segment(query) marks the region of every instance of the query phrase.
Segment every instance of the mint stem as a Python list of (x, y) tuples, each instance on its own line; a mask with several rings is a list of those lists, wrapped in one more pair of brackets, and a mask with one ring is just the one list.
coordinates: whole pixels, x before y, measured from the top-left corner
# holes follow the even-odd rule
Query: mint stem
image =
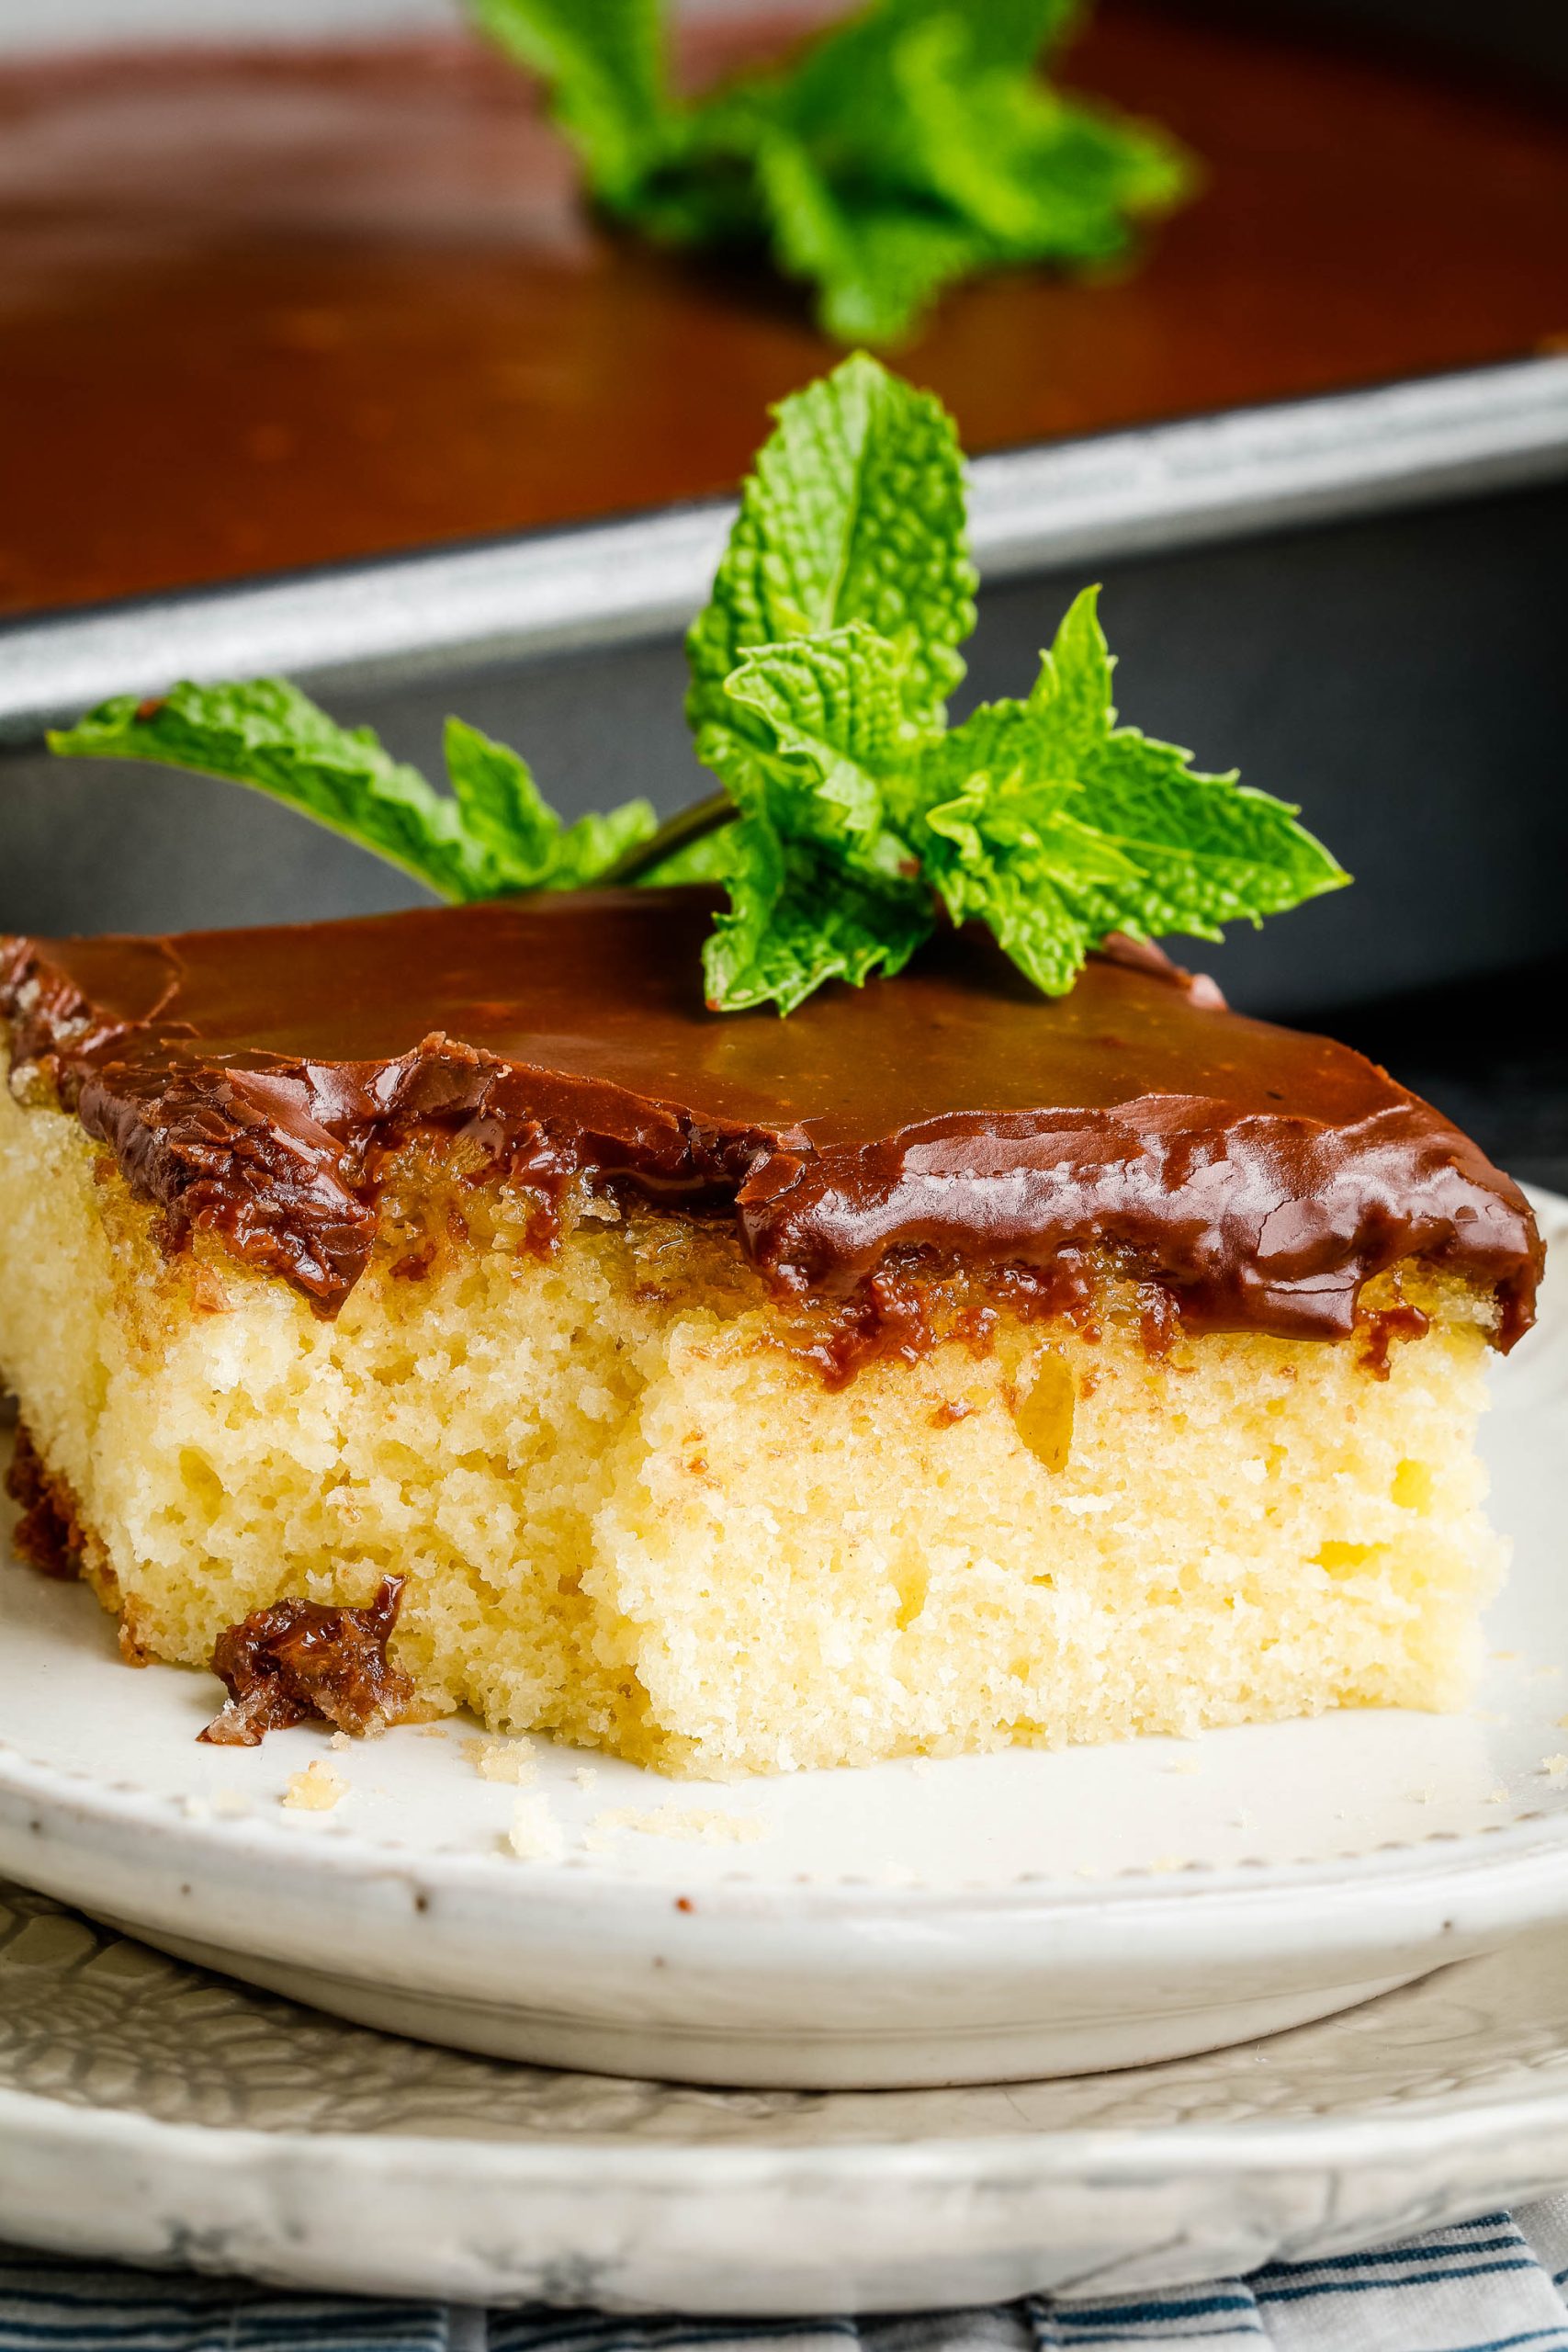
[(677, 851), (734, 820), (739, 812), (728, 794), (721, 792), (684, 808), (668, 820), (649, 837), (633, 845), (597, 879), (600, 888), (637, 883), (657, 870), (658, 866)]

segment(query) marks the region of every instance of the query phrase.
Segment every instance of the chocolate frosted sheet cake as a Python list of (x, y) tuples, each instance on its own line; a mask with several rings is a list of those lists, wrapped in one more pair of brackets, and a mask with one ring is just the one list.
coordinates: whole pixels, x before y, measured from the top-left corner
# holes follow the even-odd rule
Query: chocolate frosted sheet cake
[(20, 1402), (29, 1548), (87, 1577), (136, 1654), (206, 1667), (226, 1631), (284, 1598), (372, 1611), (402, 1577), (390, 1647), (398, 1688), (427, 1711), (469, 1706), (496, 1732), (543, 1729), (673, 1771), (761, 1771), (1278, 1718), (1349, 1703), (1453, 1707), (1467, 1693), (1479, 1612), (1502, 1571), (1473, 1442), (1486, 1358), (1529, 1325), (1540, 1245), (1523, 1195), (1441, 1116), (1348, 1048), (1239, 1017), (1146, 949), (1099, 956), (1064, 998), (1042, 999), (981, 936), (941, 935), (897, 982), (826, 988), (790, 1018), (705, 1012), (698, 970), (709, 892), (590, 891), (299, 928), (147, 939), (0, 942), (11, 1080), (0, 1098), (0, 1366)]

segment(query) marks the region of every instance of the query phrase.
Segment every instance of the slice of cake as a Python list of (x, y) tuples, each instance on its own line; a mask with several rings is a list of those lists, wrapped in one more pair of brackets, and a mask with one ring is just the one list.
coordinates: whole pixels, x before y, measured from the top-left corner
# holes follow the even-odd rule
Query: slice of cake
[(1439, 1114), (1347, 1048), (1237, 1016), (1146, 948), (1094, 957), (1067, 995), (1040, 996), (982, 933), (942, 933), (898, 980), (823, 988), (791, 1018), (705, 1011), (699, 971), (710, 890), (591, 891), (249, 933), (0, 944), (10, 1082), (0, 1093), (0, 1368), (20, 1403), (28, 1544), (86, 1576), (137, 1658), (274, 1660), (346, 1611), (389, 1646), (388, 1713), (468, 1706), (496, 1733), (543, 1729), (671, 1770), (761, 1771), (1278, 1718), (1344, 1704), (1457, 1705), (1502, 1561), (1472, 1442), (1487, 1355), (1527, 1328), (1540, 1253), (1523, 1195)]

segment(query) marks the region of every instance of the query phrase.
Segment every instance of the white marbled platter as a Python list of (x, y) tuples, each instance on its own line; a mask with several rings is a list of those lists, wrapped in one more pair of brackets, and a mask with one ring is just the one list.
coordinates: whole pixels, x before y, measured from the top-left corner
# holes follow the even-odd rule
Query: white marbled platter
[(1007, 2087), (834, 2094), (699, 2090), (516, 2066), (378, 2035), (209, 1975), (0, 1883), (0, 2235), (71, 2253), (252, 2274), (286, 2285), (459, 2300), (770, 2314), (926, 2308), (1079, 2289), (1139, 2290), (1350, 2251), (1540, 2193), (1568, 2179), (1568, 1928), (1541, 1930), (1349, 2012), (1249, 2046), (1140, 2070)]
[[(1568, 1202), (1539, 1201), (1554, 1255), (1538, 1329), (1497, 1371), (1486, 1436), (1496, 1518), (1517, 1544), (1513, 1577), (1489, 1623), (1495, 1652), (1478, 1708), (1451, 1718), (1382, 1711), (1059, 1754), (1032, 1750), (717, 1786), (679, 1782), (538, 1741), (526, 1790), (479, 1778), (460, 1727), (400, 1732), (346, 1754), (305, 1727), (247, 1752), (196, 1745), (217, 1689), (203, 1674), (121, 1664), (109, 1623), (85, 1590), (0, 1567), (0, 1870), (166, 1948), (367, 2024), (517, 2059), (635, 2075), (825, 2089), (986, 2082), (1148, 2064), (1301, 2024), (1568, 1914)], [(349, 1792), (330, 1813), (291, 1811), (279, 1802), (292, 1774), (328, 1755)], [(559, 1832), (558, 1859), (520, 1860), (505, 1835), (520, 1795)]]

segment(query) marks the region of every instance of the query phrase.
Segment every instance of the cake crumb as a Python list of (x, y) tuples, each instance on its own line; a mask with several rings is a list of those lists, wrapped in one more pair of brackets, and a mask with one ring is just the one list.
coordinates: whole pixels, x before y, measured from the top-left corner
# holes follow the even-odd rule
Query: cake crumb
[(1542, 1758), (1540, 1769), (1550, 1782), (1556, 1787), (1568, 1783), (1568, 1754), (1555, 1753)]
[(481, 1737), (463, 1741), (463, 1752), (479, 1777), (491, 1781), (519, 1785), (534, 1780), (537, 1767), (531, 1742), (525, 1739), (512, 1741)]
[(527, 1861), (554, 1861), (561, 1859), (565, 1850), (565, 1836), (543, 1793), (532, 1792), (518, 1796), (505, 1843), (517, 1859)]
[(1490, 1791), (1484, 1801), (1489, 1805), (1507, 1804), (1510, 1801), (1510, 1792), (1506, 1786), (1500, 1785)]
[(629, 1807), (610, 1808), (594, 1815), (586, 1838), (592, 1850), (603, 1850), (605, 1840), (615, 1831), (626, 1830), (643, 1835), (715, 1845), (756, 1841), (766, 1834), (763, 1823), (751, 1815), (666, 1804), (648, 1812)]
[(301, 1771), (290, 1776), (280, 1802), (285, 1808), (316, 1812), (331, 1810), (348, 1793), (348, 1785), (326, 1758), (318, 1758)]
[(1168, 1773), (1184, 1776), (1192, 1776), (1201, 1773), (1201, 1766), (1196, 1756), (1179, 1758), (1167, 1764), (1163, 1769)]
[(209, 1800), (197, 1793), (186, 1794), (183, 1801), (183, 1808), (186, 1817), (195, 1820), (204, 1820), (209, 1816), (211, 1809)]
[(1510, 1649), (1495, 1649), (1490, 1654), (1494, 1662), (1508, 1664), (1517, 1663), (1519, 1657), (1519, 1652)]
[(592, 1767), (581, 1767), (573, 1771), (572, 1777), (576, 1786), (585, 1793), (591, 1792), (597, 1784), (599, 1778), (598, 1770)]
[(328, 1743), (330, 1748), (339, 1751), (346, 1750), (351, 1744), (348, 1735), (341, 1730), (333, 1732)]
[(211, 1799), (211, 1809), (214, 1815), (220, 1818), (237, 1819), (247, 1815), (251, 1810), (251, 1799), (243, 1792), (221, 1787), (214, 1792)]
[(409, 1727), (415, 1736), (430, 1738), (445, 1738), (446, 1731), (446, 1717), (441, 1717), (413, 1724)]

